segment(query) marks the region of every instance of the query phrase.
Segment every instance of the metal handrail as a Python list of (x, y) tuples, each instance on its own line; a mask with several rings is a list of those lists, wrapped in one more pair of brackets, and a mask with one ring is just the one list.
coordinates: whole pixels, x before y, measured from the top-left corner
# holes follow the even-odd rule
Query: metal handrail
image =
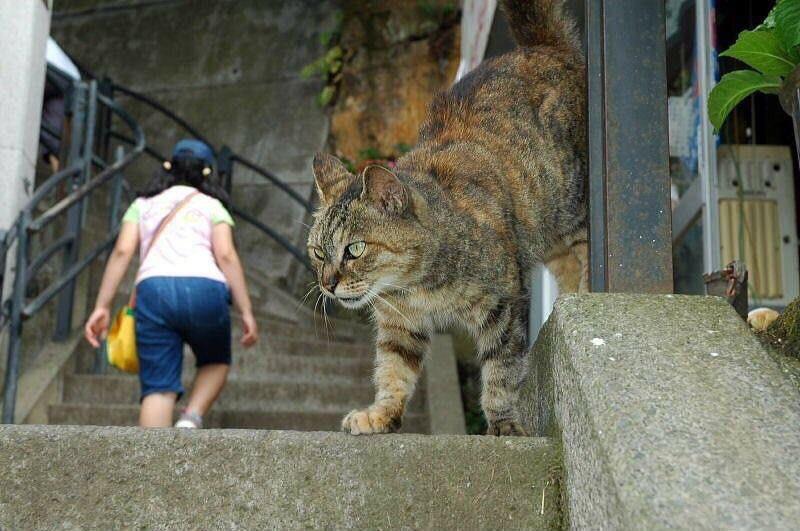
[[(85, 199), (97, 189), (115, 177), (122, 188), (121, 171), (137, 158), (145, 149), (146, 143), (143, 130), (127, 111), (111, 99), (98, 93), (94, 80), (88, 85), (70, 80), (71, 98), (85, 98), (71, 110), (81, 109), (80, 116), (73, 116), (73, 128), (80, 133), (72, 139), (68, 167), (51, 176), (39, 187), (14, 220), (10, 229), (0, 237), (0, 317), (0, 330), (10, 325), (7, 362), (3, 393), (2, 423), (13, 423), (20, 363), (23, 321), (37, 314), (49, 301), (62, 294), (62, 303), (59, 309), (58, 322), (70, 323), (73, 300), (71, 291), (77, 278), (96, 259), (111, 248), (117, 237), (119, 226), (117, 221), (105, 240), (78, 260), (77, 253), (82, 210)], [(98, 104), (107, 109), (130, 127), (133, 137), (133, 148), (120, 154), (113, 163), (107, 163), (94, 153), (94, 123)], [(27, 287), (41, 269), (58, 251), (63, 251), (65, 258), (65, 269), (59, 278), (31, 301), (26, 301)], [(31, 236), (61, 215), (69, 213), (64, 235), (54, 241), (32, 260), (28, 256)], [(2, 289), (8, 251), (16, 242), (16, 272), (10, 298), (3, 301)], [(60, 184), (69, 181), (74, 187), (68, 195), (34, 219), (37, 208)], [(65, 74), (49, 66), (48, 77), (64, 78)], [(91, 169), (95, 165), (103, 168), (98, 174), (91, 178)], [(120, 194), (119, 190), (113, 194), (112, 201), (118, 201)], [(112, 212), (118, 212), (117, 205), (112, 205)]]
[(211, 142), (195, 128), (182, 118), (169, 109), (159, 103), (153, 99), (129, 88), (115, 83), (111, 83), (112, 90), (120, 92), (147, 105), (163, 114), (182, 127), (189, 133), (196, 138), (204, 142), (210, 146), (216, 156), (216, 150)]
[[(313, 208), (311, 202), (289, 186), (274, 174), (231, 150), (226, 146), (219, 150), (196, 128), (184, 119), (152, 98), (119, 84), (108, 81), (112, 91), (118, 91), (150, 107), (170, 119), (196, 138), (203, 141), (209, 145), (216, 156), (226, 150), (231, 165), (227, 170), (229, 180), (233, 172), (233, 164), (238, 163), (262, 177), (288, 195), (293, 200), (304, 208), (305, 212), (312, 212)], [(256, 228), (281, 246), (303, 265), (309, 272), (315, 272), (305, 253), (276, 231), (253, 216), (245, 213), (237, 208), (231, 208), (235, 215)], [(165, 156), (148, 144), (145, 148), (145, 153), (160, 162), (167, 160)], [(133, 140), (114, 130), (108, 130), (107, 135), (129, 145)]]
[[(111, 220), (108, 237), (79, 260), (76, 250), (80, 243), (79, 232), (80, 216), (86, 198), (104, 184), (116, 178), (118, 186), (113, 193), (111, 215), (115, 217), (118, 212), (118, 203), (122, 190), (130, 197), (130, 188), (121, 176), (121, 171), (144, 153), (161, 162), (165, 157), (146, 142), (144, 131), (128, 112), (113, 100), (115, 90), (150, 106), (211, 147), (215, 154), (219, 153), (204, 135), (179, 116), (154, 100), (128, 88), (106, 81), (104, 86), (112, 88), (107, 96), (97, 92), (97, 81), (90, 80), (88, 91), (79, 92), (78, 87), (87, 87), (84, 83), (73, 79), (62, 71), (49, 65), (46, 75), (72, 98), (85, 97), (89, 109), (81, 119), (86, 119), (85, 129), (73, 138), (67, 167), (48, 178), (36, 191), (6, 232), (0, 232), (0, 331), (10, 324), (8, 355), (3, 393), (2, 423), (13, 423), (21, 353), (22, 325), (24, 320), (35, 315), (49, 302), (61, 294), (57, 330), (65, 323), (71, 322), (74, 284), (77, 278), (90, 264), (113, 246), (119, 231), (119, 220)], [(110, 113), (100, 117), (100, 143), (108, 150), (108, 139), (113, 138), (132, 147), (127, 152), (123, 152), (110, 164), (94, 151), (96, 111), (98, 104), (119, 118), (131, 129), (132, 137), (110, 129)], [(264, 178), (284, 192), (308, 212), (312, 210), (311, 203), (268, 170), (223, 147), (228, 163), (226, 176), (230, 185), (234, 164), (238, 163)], [(283, 247), (309, 271), (314, 271), (308, 257), (286, 238), (254, 216), (229, 203), (232, 213), (258, 229)], [(29, 238), (65, 213), (69, 215), (66, 233), (51, 244), (29, 263)], [(60, 251), (64, 251), (65, 267), (57, 281), (50, 285), (31, 301), (26, 301), (27, 286), (40, 271)], [(16, 243), (16, 271), (10, 299), (3, 300), (2, 289), (8, 251)], [(74, 186), (70, 193), (34, 218), (37, 208), (59, 185), (69, 181)], [(92, 167), (98, 167), (100, 172), (91, 177)], [(45, 131), (54, 132), (45, 126)]]
[(231, 156), (231, 161), (238, 162), (252, 171), (262, 176), (283, 191), (289, 195), (308, 212), (312, 212), (312, 206), (310, 202), (295, 191), (273, 174), (265, 169), (255, 164), (241, 156), (233, 152)]

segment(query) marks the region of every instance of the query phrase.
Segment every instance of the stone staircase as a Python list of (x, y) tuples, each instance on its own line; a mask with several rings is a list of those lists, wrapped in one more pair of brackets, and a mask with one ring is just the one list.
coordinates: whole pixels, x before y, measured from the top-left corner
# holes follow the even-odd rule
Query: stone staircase
[(542, 530), (561, 528), (563, 520), (558, 480), (560, 451), (550, 439), (433, 435), (388, 435), (358, 438), (339, 433), (309, 433), (254, 430), (193, 430), (92, 427), (0, 426), (0, 529), (389, 529), (513, 529)]
[[(233, 361), (229, 380), (219, 399), (205, 419), (206, 427), (287, 430), (338, 430), (342, 416), (350, 409), (369, 405), (374, 395), (371, 377), (373, 362), (372, 332), (366, 326), (346, 321), (333, 320), (333, 330), (324, 330), (322, 324), (292, 322), (270, 314), (261, 313), (258, 318), (262, 330), (260, 343), (251, 349), (244, 349), (235, 341), (239, 331), (234, 327)], [(75, 366), (63, 376), (60, 402), (49, 406), (48, 417), (51, 424), (135, 426), (138, 418), (139, 384), (136, 376), (121, 373), (110, 367), (104, 374), (91, 373), (95, 353), (82, 348), (75, 357)], [(428, 433), (428, 419), (425, 409), (425, 388), (421, 388), (410, 404), (404, 423), (404, 432)], [(187, 348), (184, 357), (184, 385), (188, 393), (194, 373), (194, 357)]]

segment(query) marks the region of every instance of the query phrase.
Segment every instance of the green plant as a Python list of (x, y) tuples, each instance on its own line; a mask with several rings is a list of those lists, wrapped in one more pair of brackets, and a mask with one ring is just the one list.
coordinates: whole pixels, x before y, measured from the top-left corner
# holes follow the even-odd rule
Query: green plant
[(336, 95), (341, 76), (345, 53), (340, 44), (343, 16), (342, 12), (337, 12), (334, 30), (324, 31), (320, 34), (320, 44), (327, 50), (322, 56), (302, 68), (300, 72), (301, 77), (308, 79), (317, 77), (325, 81), (325, 85), (317, 97), (317, 102), (320, 106), (324, 107), (332, 103)]
[(454, 15), (458, 10), (457, 5), (453, 2), (446, 2), (442, 3), (434, 0), (417, 0), (417, 7), (420, 13), (426, 18), (437, 24), (439, 24), (445, 21)]
[(719, 55), (723, 57), (732, 57), (746, 63), (753, 70), (739, 70), (726, 74), (710, 93), (708, 101), (709, 118), (717, 133), (732, 109), (746, 97), (758, 91), (769, 94), (778, 94), (784, 83), (784, 79), (795, 69), (800, 61), (800, 0), (779, 0), (761, 25), (750, 31), (742, 31), (733, 46)]

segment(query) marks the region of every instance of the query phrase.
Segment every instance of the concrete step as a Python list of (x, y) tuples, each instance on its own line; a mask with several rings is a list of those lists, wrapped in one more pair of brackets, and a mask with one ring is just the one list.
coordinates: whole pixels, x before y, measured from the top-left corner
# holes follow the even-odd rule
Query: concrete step
[[(327, 327), (321, 318), (291, 322), (256, 314), (257, 322), (262, 333), (267, 336), (289, 337), (299, 339), (326, 341), (359, 342), (372, 342), (374, 335), (373, 329), (358, 323), (352, 323), (345, 321), (339, 321)], [(235, 312), (232, 316), (235, 329), (238, 330), (239, 318)]]
[(557, 477), (558, 449), (546, 438), (502, 438), (471, 436), (434, 436), (394, 435), (355, 437), (337, 433), (307, 433), (229, 430), (196, 430), (30, 426), (1, 426), (0, 439), (0, 529), (174, 528), (191, 529), (510, 529), (548, 530), (562, 528)]
[[(286, 404), (276, 404), (270, 409), (261, 408), (249, 409), (215, 408), (204, 418), (204, 425), (209, 428), (236, 428), (311, 431), (339, 431), (341, 421), (347, 410), (340, 411), (327, 409), (312, 410), (308, 408), (298, 409)], [(49, 424), (68, 425), (120, 426), (134, 426), (138, 423), (139, 406), (132, 404), (121, 405), (107, 404), (62, 403), (50, 406), (48, 410)], [(428, 433), (427, 415), (410, 412), (404, 418), (402, 432), (407, 433)]]
[[(271, 409), (276, 404), (288, 404), (297, 409), (323, 410), (343, 414), (353, 408), (362, 407), (372, 402), (375, 392), (373, 386), (367, 378), (357, 385), (348, 384), (342, 385), (325, 381), (272, 375), (268, 378), (259, 380), (230, 378), (215, 406), (216, 409)], [(132, 375), (107, 374), (103, 375), (65, 375), (63, 390), (63, 403), (108, 404), (138, 404), (140, 389), (138, 378)], [(419, 389), (409, 404), (409, 412), (422, 412), (425, 401), (425, 387)], [(191, 378), (185, 378), (183, 384), (188, 391), (191, 387)]]
[[(254, 356), (234, 354), (231, 366), (231, 376), (236, 377), (240, 376), (253, 378), (268, 377), (272, 375), (287, 375), (310, 379), (321, 377), (330, 383), (351, 384), (359, 384), (371, 381), (371, 377), (374, 366), (373, 358), (366, 359), (335, 357), (330, 357), (326, 355), (314, 356), (302, 356), (270, 355)], [(195, 370), (195, 357), (188, 352), (184, 358), (184, 375), (193, 375)]]
[[(295, 340), (286, 338), (264, 337), (261, 344), (247, 350), (234, 343), (232, 361), (232, 373), (246, 372), (267, 374), (277, 367), (294, 367), (313, 368), (318, 367), (327, 373), (337, 373), (346, 374), (352, 369), (361, 374), (369, 374), (374, 362), (374, 346), (367, 344), (343, 343), (339, 342), (333, 343)], [(83, 344), (77, 354), (74, 369), (78, 373), (86, 373), (92, 371), (95, 362), (96, 352)], [(184, 368), (186, 370), (195, 365), (195, 359), (190, 349), (186, 346)]]
[[(322, 335), (338, 336), (344, 338), (357, 338), (372, 334), (374, 329), (372, 325), (360, 321), (343, 318), (329, 317), (325, 318), (321, 313), (300, 312), (288, 311), (286, 315), (269, 311), (265, 311), (254, 305), (254, 314), (260, 326), (265, 329), (294, 327)], [(239, 321), (238, 313), (233, 306), (231, 312), (235, 322)]]

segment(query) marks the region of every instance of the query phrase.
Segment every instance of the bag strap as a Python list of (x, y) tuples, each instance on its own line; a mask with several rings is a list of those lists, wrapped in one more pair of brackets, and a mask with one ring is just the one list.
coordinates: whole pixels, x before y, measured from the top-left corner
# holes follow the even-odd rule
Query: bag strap
[[(175, 218), (179, 211), (189, 203), (199, 192), (196, 191), (189, 194), (177, 204), (173, 208), (161, 221), (158, 226), (148, 247), (143, 254), (140, 263), (140, 270), (150, 252), (154, 247), (157, 241), (169, 223)], [(129, 307), (135, 307), (136, 297), (136, 288), (134, 281), (134, 284), (129, 301)]]

